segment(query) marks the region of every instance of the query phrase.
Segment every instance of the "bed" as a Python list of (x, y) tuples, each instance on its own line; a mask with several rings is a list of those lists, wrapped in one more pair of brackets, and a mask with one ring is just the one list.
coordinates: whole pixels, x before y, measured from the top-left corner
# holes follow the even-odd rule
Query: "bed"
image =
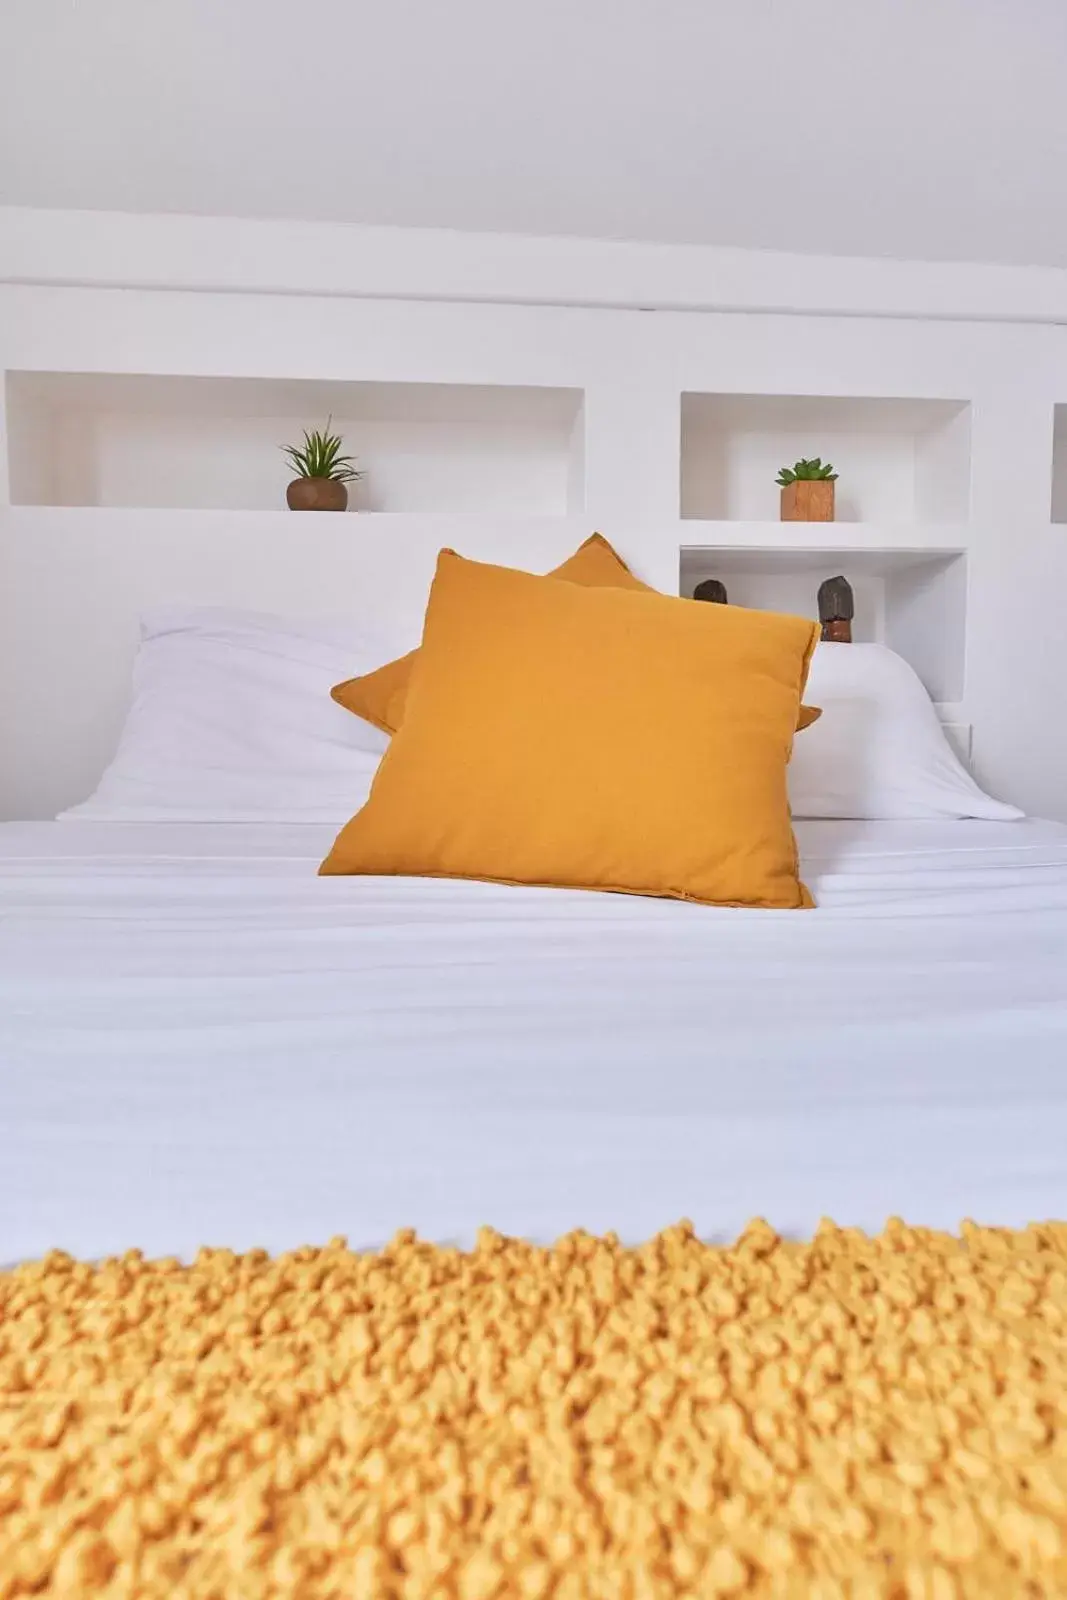
[(407, 876), (316, 875), (340, 825), (376, 786), (386, 735), (331, 702), (329, 685), (382, 664), (381, 643), (318, 626), (170, 608), (146, 627), (119, 753), (91, 798), (59, 819), (0, 828), (0, 1596), (286, 1600), (659, 1600), (723, 1595), (956, 1599), (1067, 1594), (1067, 1225), (1067, 831), (986, 795), (955, 758), (912, 668), (879, 645), (819, 644), (805, 686), (824, 715), (795, 736), (796, 697), (782, 724), (801, 873), (817, 911), (726, 908), (650, 896)]
[(1067, 1214), (1067, 827), (1047, 822), (798, 823), (803, 869), (821, 907), (816, 915), (715, 910), (635, 897), (420, 880), (316, 879), (330, 827), (60, 822), (1, 828), (0, 1027), (6, 1159), (0, 1168), (0, 1258), (11, 1263), (57, 1246), (91, 1259), (139, 1246), (188, 1259), (202, 1243), (284, 1250), (344, 1232), (355, 1246), (379, 1245), (405, 1225), (434, 1240), (470, 1242), (480, 1224), (547, 1242), (577, 1225), (637, 1242), (684, 1216), (706, 1237), (730, 1238), (755, 1214), (789, 1235), (808, 1236), (823, 1216), (876, 1231), (893, 1214), (951, 1229), (967, 1216), (1007, 1226)]

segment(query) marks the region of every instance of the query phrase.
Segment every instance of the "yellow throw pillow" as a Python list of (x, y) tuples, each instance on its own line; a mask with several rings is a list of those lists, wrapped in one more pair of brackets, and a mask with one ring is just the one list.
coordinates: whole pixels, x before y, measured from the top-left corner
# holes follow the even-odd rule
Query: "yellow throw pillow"
[(380, 765), (367, 805), (341, 830), (322, 873), (456, 877), (638, 893), (717, 904), (793, 908), (812, 904), (798, 877), (785, 778), (801, 695), (819, 631), (804, 619), (615, 588), (594, 588), (467, 560), (446, 550), (439, 559), (403, 721)]
[[(367, 674), (342, 682), (331, 689), (331, 697), (344, 708), (390, 735), (395, 733), (403, 718), (407, 690), (418, 653), (417, 648)], [(572, 555), (548, 575), (590, 587), (606, 586), (626, 588), (648, 593), (657, 592), (637, 578), (603, 535), (594, 532)], [(801, 707), (797, 729), (805, 729), (822, 714), (819, 708)]]
[[(395, 733), (403, 718), (407, 689), (418, 653), (416, 649), (370, 673), (338, 684), (331, 691), (331, 697), (346, 709), (388, 734)], [(623, 587), (649, 592), (655, 592), (637, 578), (607, 540), (600, 533), (593, 533), (578, 549), (549, 575), (582, 585)]]

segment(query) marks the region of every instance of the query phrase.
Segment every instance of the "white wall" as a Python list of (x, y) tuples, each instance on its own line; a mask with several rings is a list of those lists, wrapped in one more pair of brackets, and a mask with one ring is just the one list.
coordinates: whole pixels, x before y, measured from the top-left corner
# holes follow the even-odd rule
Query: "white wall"
[[(350, 281), (359, 294), (301, 292), (295, 267), (308, 231), (294, 228), (285, 293), (63, 286), (97, 271), (108, 281), (164, 269), (161, 241), (185, 240), (170, 272), (187, 280), (219, 269), (230, 224), (170, 230), (171, 219), (148, 218), (130, 257), (101, 266), (88, 225), (45, 218), (36, 244), (22, 217), (22, 263), (51, 282), (0, 285), (0, 368), (17, 372), (154, 374), (274, 380), (550, 387), (583, 391), (584, 407), (550, 500), (536, 504), (509, 470), (495, 485), (493, 505), (442, 519), (425, 503), (398, 516), (317, 520), (252, 509), (154, 510), (9, 505), (8, 449), (0, 450), (0, 798), (5, 814), (47, 814), (85, 791), (102, 762), (120, 716), (138, 607), (171, 598), (334, 612), (347, 606), (385, 609), (400, 632), (415, 633), (433, 553), (440, 543), (547, 568), (592, 527), (601, 527), (649, 581), (676, 590), (683, 546), (785, 547), (797, 536), (771, 520), (682, 519), (680, 493), (681, 396), (686, 393), (950, 401), (966, 409), (965, 512), (951, 523), (912, 488), (882, 478), (872, 518), (805, 532), (819, 545), (865, 553), (877, 565), (881, 550), (963, 551), (966, 590), (943, 625), (959, 632), (962, 691), (950, 718), (973, 727), (974, 765), (982, 782), (1033, 811), (1067, 818), (1067, 746), (1062, 713), (1062, 622), (1067, 586), (1067, 530), (1050, 520), (1054, 403), (1067, 403), (1067, 329), (1038, 323), (882, 318), (872, 276), (861, 267), (841, 301), (864, 300), (868, 315), (769, 314), (451, 302), (444, 269), (440, 300), (369, 299), (357, 270)], [(546, 241), (532, 241), (523, 269), (531, 298), (551, 299), (560, 279), (540, 270)], [(26, 416), (13, 404), (0, 423), (17, 461), (24, 459)], [(912, 291), (949, 302), (941, 267), (927, 283), (911, 272)], [(697, 270), (685, 251), (660, 262), (680, 281)], [(950, 430), (944, 445), (958, 481), (961, 435)], [(961, 269), (958, 310), (967, 306), (975, 269)], [(166, 459), (143, 469), (169, 474), (175, 459), (157, 432)], [(351, 441), (370, 467), (376, 442)], [(187, 470), (207, 470), (194, 452)]]
[[(566, 236), (655, 240), (951, 261), (1067, 262), (1063, 172), (1067, 159), (1067, 30), (1062, 0), (658, 0), (378, 0), (317, 0), (310, 49), (295, 0), (4, 0), (0, 193), (22, 205), (244, 218), (293, 217), (501, 231), (527, 236), (518, 251), (505, 240), (482, 252), (490, 297), (508, 297), (497, 270), (510, 253), (541, 281)], [(239, 236), (259, 244), (229, 253), (225, 270), (283, 271), (302, 235), (249, 227)], [(409, 293), (395, 253), (379, 294)], [(698, 305), (709, 283), (694, 269)], [(439, 277), (422, 293), (449, 293)]]

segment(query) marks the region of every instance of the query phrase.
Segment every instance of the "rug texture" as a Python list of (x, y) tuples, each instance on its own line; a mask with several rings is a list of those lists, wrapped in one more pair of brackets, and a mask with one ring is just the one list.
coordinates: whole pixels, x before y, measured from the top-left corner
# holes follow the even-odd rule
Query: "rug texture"
[(434, 1247), (402, 1232), (380, 1253), (351, 1253), (342, 1240), (280, 1256), (205, 1249), (191, 1266), (129, 1254), (91, 1267), (58, 1253), (0, 1276), (0, 1596), (180, 1597), (184, 1600), (578, 1600), (759, 1595), (817, 1600), (922, 1600), (1067, 1595), (1067, 1225), (1035, 1226), (1018, 1234), (964, 1224), (960, 1239), (890, 1223), (878, 1238), (825, 1225), (808, 1245), (785, 1243), (758, 1221), (729, 1249), (704, 1245), (684, 1223), (636, 1249), (577, 1232), (545, 1250), (483, 1231), (473, 1252)]

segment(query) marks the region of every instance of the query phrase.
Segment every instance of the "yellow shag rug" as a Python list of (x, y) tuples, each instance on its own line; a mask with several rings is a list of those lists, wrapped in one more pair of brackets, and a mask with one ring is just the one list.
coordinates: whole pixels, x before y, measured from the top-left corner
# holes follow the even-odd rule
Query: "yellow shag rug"
[(1067, 1225), (1037, 1226), (1015, 1233), (964, 1224), (961, 1239), (891, 1223), (877, 1239), (825, 1224), (808, 1245), (785, 1243), (758, 1221), (730, 1249), (705, 1246), (683, 1222), (637, 1250), (577, 1232), (545, 1250), (483, 1231), (473, 1252), (434, 1247), (402, 1232), (380, 1253), (352, 1254), (342, 1240), (277, 1257), (205, 1249), (190, 1267), (133, 1253), (92, 1268), (59, 1252), (0, 1276), (0, 1596), (178, 1597), (182, 1600), (587, 1600), (753, 1595), (818, 1600), (997, 1600), (1067, 1595)]

